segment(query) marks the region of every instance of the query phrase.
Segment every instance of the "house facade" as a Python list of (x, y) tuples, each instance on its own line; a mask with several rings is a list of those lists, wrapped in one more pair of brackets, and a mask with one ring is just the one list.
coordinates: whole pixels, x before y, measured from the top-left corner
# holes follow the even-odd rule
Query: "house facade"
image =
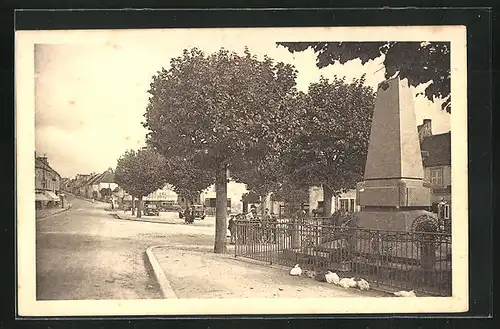
[(177, 204), (178, 202), (178, 197), (177, 193), (173, 191), (173, 189), (171, 185), (167, 184), (163, 188), (159, 189), (154, 192), (151, 193), (147, 196), (143, 198), (144, 201), (148, 201), (159, 202), (163, 204), (171, 205), (172, 206)]
[(424, 180), (430, 187), (432, 192), (431, 197), (431, 211), (438, 213), (440, 204), (442, 207), (442, 215), (444, 219), (451, 219), (451, 213), (451, 132), (433, 135), (432, 132), (431, 120), (426, 119), (419, 127), (419, 133), (424, 171)]
[[(227, 184), (227, 205), (232, 213), (241, 213), (243, 210), (243, 205), (242, 196), (248, 192), (245, 184), (236, 182), (234, 180), (230, 180)], [(203, 204), (208, 211), (215, 211), (216, 201), (216, 188), (214, 184), (200, 194), (200, 203)]]
[(109, 169), (100, 174), (95, 175), (88, 183), (88, 189), (91, 193), (90, 197), (94, 197), (94, 198), (102, 200), (112, 195), (112, 192), (119, 186), (115, 182), (114, 172), (112, 168), (107, 168)]
[(61, 189), (61, 177), (49, 164), (47, 156), (35, 156), (35, 204), (37, 209), (58, 205), (61, 201), (59, 196)]
[[(356, 190), (352, 189), (345, 192), (337, 196), (333, 196), (331, 201), (332, 207), (332, 213), (337, 211), (350, 212), (355, 212), (359, 211), (359, 206), (356, 201)], [(309, 211), (312, 216), (315, 210), (322, 211), (324, 203), (323, 187), (314, 186), (309, 189)]]

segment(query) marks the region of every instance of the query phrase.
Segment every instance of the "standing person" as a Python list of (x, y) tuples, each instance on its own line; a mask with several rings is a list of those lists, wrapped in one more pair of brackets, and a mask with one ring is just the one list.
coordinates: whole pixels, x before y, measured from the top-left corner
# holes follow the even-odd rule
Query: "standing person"
[(246, 219), (249, 221), (257, 220), (256, 219), (256, 210), (255, 206), (252, 205), (250, 212), (249, 211), (246, 215)]
[(264, 214), (264, 220), (265, 222), (269, 222), (271, 220), (271, 216), (268, 208), (266, 208)]
[(262, 219), (262, 223), (267, 237), (267, 241), (271, 241), (273, 232), (272, 233), (271, 226), (271, 216), (267, 207), (264, 211), (264, 214)]
[(235, 242), (235, 237), (234, 239), (235, 233), (235, 215), (231, 215), (228, 224), (228, 229), (230, 233), (230, 244), (234, 244)]
[(193, 204), (190, 208), (190, 223), (193, 224), (195, 219), (195, 207)]
[(185, 208), (184, 215), (185, 223), (188, 224), (190, 223), (191, 217), (191, 210), (189, 206)]

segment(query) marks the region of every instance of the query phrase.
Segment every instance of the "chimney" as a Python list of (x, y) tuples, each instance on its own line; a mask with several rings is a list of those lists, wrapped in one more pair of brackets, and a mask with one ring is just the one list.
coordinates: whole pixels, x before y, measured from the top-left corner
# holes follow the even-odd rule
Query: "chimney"
[(431, 119), (424, 119), (422, 125), (420, 125), (417, 127), (419, 136), (420, 143), (427, 137), (432, 136), (432, 128)]
[(44, 153), (44, 156), (41, 156), (37, 157), (39, 161), (43, 162), (44, 164), (49, 165), (48, 160), (48, 159), (45, 155)]

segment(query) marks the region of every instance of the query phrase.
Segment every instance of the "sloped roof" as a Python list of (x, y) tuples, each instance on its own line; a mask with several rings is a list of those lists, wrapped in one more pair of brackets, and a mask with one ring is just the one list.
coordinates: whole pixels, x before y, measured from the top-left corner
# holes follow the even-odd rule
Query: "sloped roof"
[(99, 177), (103, 175), (101, 174), (94, 174), (90, 180), (88, 182), (89, 186), (90, 185), (98, 184), (95, 182), (98, 181)]
[(85, 180), (85, 184), (88, 185), (90, 185), (93, 179), (95, 179), (96, 175), (95, 174), (91, 174), (90, 177), (87, 177), (89, 178)]
[(106, 170), (108, 171), (105, 171), (100, 179), (100, 182), (103, 183), (115, 183), (115, 177), (114, 173), (110, 170)]
[(451, 132), (446, 133), (433, 135), (424, 138), (421, 144), (421, 151), (427, 152), (427, 156), (423, 157), (423, 163), (424, 167), (443, 166), (451, 166)]
[(74, 186), (76, 187), (80, 187), (84, 185), (87, 181), (90, 175), (83, 175), (79, 177), (78, 177), (75, 182)]
[(59, 173), (56, 171), (48, 164), (37, 157), (35, 159), (35, 168), (38, 168), (46, 170), (54, 173), (60, 177), (61, 177)]
[(114, 177), (114, 173), (110, 170), (106, 170), (106, 171), (100, 174), (96, 175), (96, 176), (92, 181), (91, 183), (93, 184), (106, 183), (115, 183)]

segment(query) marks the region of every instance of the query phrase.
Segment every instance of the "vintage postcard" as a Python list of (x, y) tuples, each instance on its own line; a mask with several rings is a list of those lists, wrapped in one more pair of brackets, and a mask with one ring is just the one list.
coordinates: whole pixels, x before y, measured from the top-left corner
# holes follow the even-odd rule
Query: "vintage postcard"
[(319, 314), (410, 313), (466, 312), (468, 308), (468, 238), (466, 32), (465, 26), (389, 26), (381, 27), (181, 29), (16, 31), (15, 43), (18, 315), (28, 316)]

